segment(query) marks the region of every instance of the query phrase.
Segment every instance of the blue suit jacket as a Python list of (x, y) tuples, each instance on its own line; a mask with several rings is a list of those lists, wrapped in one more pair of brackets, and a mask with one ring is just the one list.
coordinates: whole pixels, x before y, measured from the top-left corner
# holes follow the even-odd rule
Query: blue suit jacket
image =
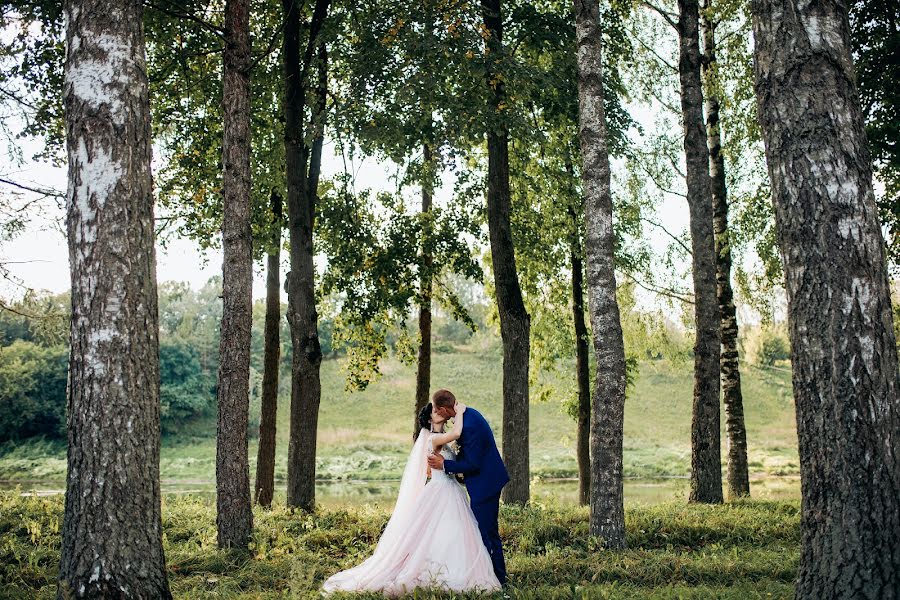
[(444, 469), (447, 474), (460, 473), (465, 476), (465, 484), (473, 504), (499, 494), (504, 485), (509, 482), (509, 476), (496, 445), (492, 430), (486, 420), (477, 410), (467, 407), (463, 417), (463, 431), (459, 441), (461, 452), (458, 460), (444, 460)]

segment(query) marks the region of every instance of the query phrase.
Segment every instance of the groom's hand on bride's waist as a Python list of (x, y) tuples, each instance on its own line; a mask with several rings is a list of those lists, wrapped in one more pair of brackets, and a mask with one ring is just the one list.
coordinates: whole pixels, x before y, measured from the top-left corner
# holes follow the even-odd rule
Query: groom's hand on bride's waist
[(444, 466), (444, 457), (439, 454), (433, 454), (428, 456), (428, 462), (429, 466), (433, 469), (439, 470), (443, 470)]

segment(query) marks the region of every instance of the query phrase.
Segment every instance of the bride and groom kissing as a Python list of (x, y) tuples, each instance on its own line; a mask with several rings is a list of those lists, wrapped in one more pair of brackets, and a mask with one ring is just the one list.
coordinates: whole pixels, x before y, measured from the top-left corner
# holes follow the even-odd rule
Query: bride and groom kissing
[[(435, 392), (417, 416), (420, 430), (405, 467), (395, 507), (372, 556), (357, 566), (334, 575), (323, 583), (323, 592), (380, 592), (387, 596), (399, 596), (418, 588), (457, 591), (498, 591), (506, 582), (506, 572), (498, 524), (500, 491), (509, 479), (489, 424), (479, 412), (458, 402), (450, 391), (442, 389)], [(456, 481), (455, 474), (463, 475), (466, 490)], [(457, 442), (458, 452), (450, 447), (451, 442)], [(450, 419), (454, 420), (452, 429), (446, 427)]]

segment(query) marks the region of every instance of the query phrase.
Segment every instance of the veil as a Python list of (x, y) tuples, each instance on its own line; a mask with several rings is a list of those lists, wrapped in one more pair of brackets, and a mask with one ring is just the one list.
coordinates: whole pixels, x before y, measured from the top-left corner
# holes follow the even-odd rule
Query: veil
[(395, 507), (381, 538), (378, 545), (388, 548), (402, 536), (406, 530), (406, 524), (414, 514), (413, 509), (427, 482), (427, 457), (431, 450), (430, 444), (432, 435), (428, 429), (422, 428), (408, 458), (402, 477)]

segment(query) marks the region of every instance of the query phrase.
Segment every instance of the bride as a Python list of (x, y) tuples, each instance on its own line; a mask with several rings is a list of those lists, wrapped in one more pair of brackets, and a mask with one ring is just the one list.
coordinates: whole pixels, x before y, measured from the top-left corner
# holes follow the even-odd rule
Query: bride
[(456, 459), (455, 454), (447, 445), (461, 436), (465, 406), (457, 404), (457, 415), (452, 432), (443, 431), (447, 420), (432, 411), (432, 404), (428, 402), (417, 417), (421, 430), (405, 467), (395, 508), (372, 556), (356, 567), (337, 573), (323, 583), (323, 592), (375, 591), (392, 597), (407, 593), (417, 588), (437, 588), (459, 592), (476, 590), (495, 591), (500, 589), (500, 583), (494, 573), (490, 557), (485, 547), (465, 490), (453, 477), (440, 470), (430, 471), (426, 457), (431, 453), (440, 453), (447, 459)]

